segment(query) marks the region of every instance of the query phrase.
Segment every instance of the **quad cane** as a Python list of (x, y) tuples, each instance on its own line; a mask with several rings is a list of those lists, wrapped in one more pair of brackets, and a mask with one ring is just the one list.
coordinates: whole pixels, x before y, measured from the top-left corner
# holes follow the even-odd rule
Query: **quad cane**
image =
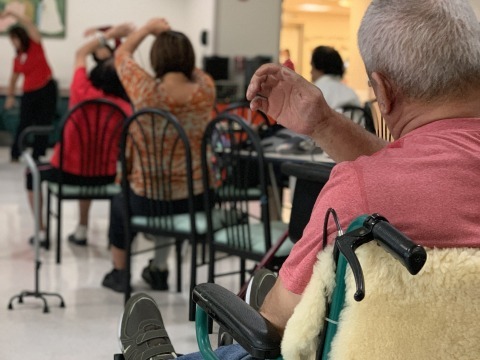
[[(34, 291), (29, 291), (25, 290), (14, 296), (10, 300), (8, 306), (8, 310), (13, 310), (13, 303), (17, 298), (19, 305), (23, 303), (24, 298), (29, 297), (33, 297), (42, 300), (43, 304), (43, 313), (49, 313), (49, 307), (46, 298), (48, 296), (58, 297), (60, 301), (60, 307), (64, 308), (65, 304), (62, 296), (57, 293), (41, 292), (39, 289), (39, 274), (41, 265), (40, 256), (40, 238), (39, 240), (41, 208), (40, 207), (40, 175), (37, 165), (28, 151), (22, 148), (22, 156), (31, 172), (33, 181), (34, 207), (34, 247), (35, 255), (34, 264), (35, 272)], [(20, 143), (23, 148), (28, 134), (49, 134), (53, 131), (53, 127), (49, 126), (32, 126), (25, 129), (20, 136)]]

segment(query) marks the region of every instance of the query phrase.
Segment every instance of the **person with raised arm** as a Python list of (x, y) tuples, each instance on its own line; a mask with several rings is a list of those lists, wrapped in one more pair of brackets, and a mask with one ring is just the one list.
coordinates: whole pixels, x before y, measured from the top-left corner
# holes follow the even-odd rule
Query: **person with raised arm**
[[(45, 54), (41, 41), (41, 34), (33, 22), (27, 17), (19, 13), (10, 10), (6, 10), (0, 13), (0, 18), (12, 17), (17, 20), (17, 24), (8, 29), (9, 36), (16, 53), (13, 63), (13, 67), (7, 90), (7, 95), (4, 108), (8, 110), (15, 106), (15, 94), (18, 81), (23, 74), (23, 90), (20, 102), (20, 118), (11, 149), (11, 162), (18, 162), (20, 151), (19, 136), (26, 127), (33, 125), (51, 125), (55, 117), (57, 97), (57, 85), (53, 77), (52, 71)], [(44, 155), (48, 145), (48, 136), (35, 136), (32, 155), (35, 160)]]

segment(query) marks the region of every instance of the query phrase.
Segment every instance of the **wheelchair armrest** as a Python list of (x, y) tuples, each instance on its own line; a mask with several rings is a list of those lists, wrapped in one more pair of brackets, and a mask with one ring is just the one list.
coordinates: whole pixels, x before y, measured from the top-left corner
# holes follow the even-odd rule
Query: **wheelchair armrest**
[(275, 327), (258, 312), (236, 295), (228, 290), (216, 284), (210, 283), (204, 283), (196, 286), (193, 291), (193, 300), (199, 306), (214, 320), (223, 328), (247, 351), (255, 358), (277, 358), (280, 354), (281, 336)]

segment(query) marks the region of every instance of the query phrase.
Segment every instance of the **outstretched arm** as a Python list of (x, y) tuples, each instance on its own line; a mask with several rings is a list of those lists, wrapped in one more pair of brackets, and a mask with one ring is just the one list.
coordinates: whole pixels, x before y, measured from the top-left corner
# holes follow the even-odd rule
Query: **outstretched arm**
[(298, 133), (309, 136), (338, 163), (342, 161), (353, 160), (362, 155), (369, 155), (383, 148), (387, 143), (332, 109), (328, 106), (320, 90), (305, 79), (291, 70), (276, 64), (267, 64), (260, 67), (253, 76), (247, 91), (247, 99), (251, 101), (252, 110), (259, 110), (276, 119), (278, 123)]
[(144, 25), (137, 30), (130, 34), (127, 38), (116, 50), (116, 54), (120, 55), (125, 53), (131, 55), (134, 53), (137, 48), (146, 37), (150, 34), (157, 35), (165, 31), (170, 30), (170, 26), (166, 20), (161, 18), (153, 18)]
[(15, 105), (15, 92), (16, 84), (20, 75), (19, 73), (13, 72), (12, 73), (10, 78), (9, 85), (7, 91), (7, 96), (4, 105), (4, 109), (10, 109), (14, 107)]
[(86, 66), (86, 59), (88, 55), (92, 53), (99, 48), (104, 45), (104, 42), (110, 39), (121, 38), (129, 35), (133, 30), (133, 25), (126, 23), (112, 27), (103, 33), (100, 37), (89, 40), (85, 43), (79, 48), (77, 50), (75, 54), (75, 62), (74, 67), (76, 68)]
[(29, 18), (22, 14), (9, 10), (5, 10), (2, 14), (2, 17), (12, 16), (13, 17), (25, 28), (30, 39), (37, 43), (41, 42), (41, 37), (40, 33), (38, 29), (35, 25)]

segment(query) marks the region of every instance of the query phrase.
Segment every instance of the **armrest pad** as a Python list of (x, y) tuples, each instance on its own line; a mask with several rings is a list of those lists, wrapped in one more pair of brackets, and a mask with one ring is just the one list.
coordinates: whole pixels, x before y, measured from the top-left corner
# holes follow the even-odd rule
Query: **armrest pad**
[(196, 286), (193, 291), (193, 300), (199, 306), (206, 311), (206, 313), (222, 327), (247, 351), (255, 358), (277, 358), (280, 354), (281, 336), (273, 325), (258, 312), (233, 293), (216, 284), (210, 283), (204, 283)]

